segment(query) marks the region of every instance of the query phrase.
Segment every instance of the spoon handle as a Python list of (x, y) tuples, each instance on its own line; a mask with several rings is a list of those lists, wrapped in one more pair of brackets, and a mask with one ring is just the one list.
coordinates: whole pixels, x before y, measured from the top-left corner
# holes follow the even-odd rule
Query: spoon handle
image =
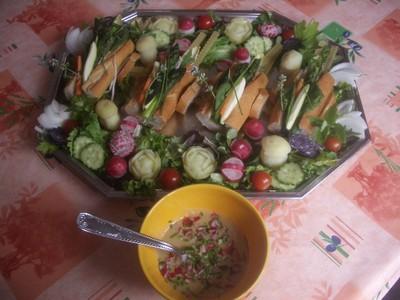
[(175, 248), (170, 244), (160, 240), (144, 235), (116, 224), (103, 219), (97, 217), (88, 213), (80, 213), (77, 218), (77, 224), (80, 229), (86, 232), (103, 237), (120, 241), (151, 247), (170, 252), (177, 252)]

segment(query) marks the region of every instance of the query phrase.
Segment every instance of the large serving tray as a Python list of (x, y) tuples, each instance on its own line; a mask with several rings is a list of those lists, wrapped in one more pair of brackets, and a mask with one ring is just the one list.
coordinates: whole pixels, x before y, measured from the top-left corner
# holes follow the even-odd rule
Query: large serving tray
[[(247, 198), (284, 199), (301, 199), (320, 184), (335, 170), (339, 167), (365, 145), (370, 141), (370, 134), (368, 128), (365, 133), (365, 139), (358, 139), (351, 142), (340, 154), (337, 164), (327, 169), (323, 174), (300, 185), (294, 191), (284, 192), (270, 190), (262, 192), (257, 192), (245, 190), (237, 190)], [(133, 196), (110, 185), (93, 172), (78, 161), (70, 156), (68, 152), (63, 150), (59, 150), (54, 153), (54, 157), (66, 167), (88, 184), (108, 198), (123, 198), (138, 199), (149, 198), (149, 196)], [(127, 22), (131, 22), (135, 17), (168, 15), (175, 16), (196, 16), (209, 13), (209, 11), (203, 10), (139, 10), (141, 11), (127, 12), (122, 15), (122, 21)], [(173, 126), (180, 128), (180, 132), (171, 132), (168, 124), (163, 131), (167, 134), (173, 134), (180, 135), (190, 130), (196, 129), (202, 133), (203, 129), (200, 124), (193, 118), (187, 118), (185, 115), (186, 121), (182, 119), (172, 120), (172, 122), (181, 122), (180, 126)], [(237, 11), (215, 10), (214, 13), (222, 18), (243, 17), (250, 19), (254, 19), (262, 12), (258, 11)], [(56, 98), (61, 94), (62, 71), (58, 70), (55, 74), (50, 90), (49, 96), (49, 100)], [(362, 112), (362, 118), (366, 119), (359, 94), (357, 88), (353, 91), (355, 95), (356, 109)], [(272, 12), (276, 20), (285, 25), (294, 26), (294, 22), (279, 14)], [(151, 198), (158, 199), (168, 192), (160, 189), (155, 191)], [(63, 54), (61, 60), (65, 61), (67, 58), (67, 54)], [(340, 48), (343, 53), (347, 50), (343, 48)]]

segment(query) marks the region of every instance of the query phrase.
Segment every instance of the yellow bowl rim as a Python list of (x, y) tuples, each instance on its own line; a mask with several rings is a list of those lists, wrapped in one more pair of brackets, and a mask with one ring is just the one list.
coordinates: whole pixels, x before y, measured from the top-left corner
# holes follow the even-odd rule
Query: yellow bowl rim
[[(142, 229), (146, 222), (148, 216), (161, 205), (160, 203), (173, 194), (185, 189), (190, 189), (194, 187), (200, 187), (217, 189), (222, 190), (233, 195), (240, 201), (244, 202), (246, 206), (250, 208), (254, 212), (257, 217), (259, 222), (263, 224), (267, 245), (267, 252), (263, 263), (262, 270), (252, 285), (240, 295), (235, 299), (240, 299), (246, 296), (255, 286), (259, 281), (265, 271), (267, 263), (269, 259), (270, 247), (270, 242), (268, 230), (264, 220), (261, 216), (257, 209), (253, 206), (249, 200), (239, 193), (233, 190), (220, 185), (212, 184), (207, 184), (201, 183), (199, 184), (193, 184), (181, 187), (165, 195), (160, 199), (157, 202), (148, 212), (145, 217), (140, 228), (140, 232), (142, 233)], [(163, 291), (157, 288), (154, 283), (149, 273), (143, 264), (143, 253), (142, 249), (147, 247), (138, 245), (138, 253), (140, 266), (148, 281), (151, 285), (159, 294), (167, 299), (174, 300), (170, 296)]]

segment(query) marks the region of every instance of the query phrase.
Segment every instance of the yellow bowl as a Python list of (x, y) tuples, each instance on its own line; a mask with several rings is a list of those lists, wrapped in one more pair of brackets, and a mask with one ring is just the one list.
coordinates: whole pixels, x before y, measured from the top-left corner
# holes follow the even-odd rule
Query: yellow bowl
[[(183, 187), (172, 192), (163, 197), (160, 201), (156, 203), (148, 213), (141, 227), (141, 232), (150, 236), (161, 239), (168, 229), (170, 220), (174, 221), (180, 219), (189, 213), (203, 211), (215, 212), (234, 226), (242, 235), (246, 237), (248, 244), (248, 258), (247, 265), (238, 283), (232, 288), (226, 291), (222, 298), (217, 299), (239, 299), (244, 297), (252, 288), (258, 280), (263, 270), (267, 260), (268, 250), (268, 240), (267, 233), (264, 222), (258, 212), (248, 200), (238, 193), (232, 190), (217, 185), (207, 184), (197, 184)], [(159, 270), (158, 264), (159, 250), (154, 249), (142, 246), (139, 246), (138, 253), (141, 266), (147, 278), (153, 287), (163, 296), (168, 299), (186, 299), (181, 293), (171, 287), (162, 276)]]

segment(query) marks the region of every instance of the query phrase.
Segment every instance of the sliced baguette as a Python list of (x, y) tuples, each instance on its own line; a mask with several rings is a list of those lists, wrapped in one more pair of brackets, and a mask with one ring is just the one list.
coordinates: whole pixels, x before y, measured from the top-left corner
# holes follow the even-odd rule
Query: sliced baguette
[(160, 111), (160, 116), (161, 120), (165, 123), (171, 118), (175, 111), (178, 103), (179, 98), (185, 88), (192, 83), (195, 79), (192, 73), (192, 67), (194, 67), (190, 64), (186, 66), (186, 70), (184, 74), (180, 80), (175, 84), (167, 94), (162, 104)]
[(330, 108), (336, 104), (336, 98), (334, 93), (332, 92), (329, 97), (326, 104), (322, 110), (319, 116), (319, 118), (324, 118), (325, 115)]
[(258, 94), (252, 105), (249, 115), (250, 118), (254, 118), (259, 119), (261, 115), (263, 108), (269, 97), (269, 95), (268, 91), (264, 88), (260, 89)]
[(176, 107), (176, 111), (181, 114), (186, 114), (187, 110), (193, 101), (199, 94), (201, 89), (201, 85), (196, 81), (195, 81), (188, 86), (180, 97), (178, 103)]
[(332, 77), (330, 73), (325, 73), (319, 80), (317, 84), (321, 91), (323, 96), (319, 103), (312, 109), (304, 113), (300, 120), (299, 124), (299, 128), (303, 130), (305, 133), (310, 134), (312, 133), (312, 129), (313, 127), (311, 123), (311, 118), (320, 116), (323, 109), (329, 101), (329, 97), (332, 92), (335, 81), (333, 77)]
[(251, 108), (258, 94), (260, 89), (264, 89), (268, 82), (268, 78), (265, 73), (261, 73), (248, 84), (244, 90), (242, 97), (240, 98), (239, 105), (236, 105), (229, 116), (225, 122), (226, 125), (239, 131), (250, 114)]
[(282, 130), (283, 118), (283, 113), (281, 105), (279, 101), (276, 101), (272, 109), (272, 111), (268, 119), (267, 127), (268, 131), (272, 132), (273, 133), (277, 133), (281, 131)]
[(82, 90), (88, 95), (97, 99), (101, 97), (104, 93), (111, 83), (116, 73), (126, 58), (133, 52), (134, 48), (134, 43), (130, 40), (129, 40), (107, 57), (107, 59), (102, 63), (96, 66), (90, 75), (88, 79), (82, 86)]
[(126, 61), (122, 66), (120, 71), (119, 72), (117, 77), (117, 81), (120, 82), (125, 79), (128, 75), (133, 69), (136, 63), (140, 58), (140, 54), (136, 52), (132, 52), (134, 53), (130, 54)]

